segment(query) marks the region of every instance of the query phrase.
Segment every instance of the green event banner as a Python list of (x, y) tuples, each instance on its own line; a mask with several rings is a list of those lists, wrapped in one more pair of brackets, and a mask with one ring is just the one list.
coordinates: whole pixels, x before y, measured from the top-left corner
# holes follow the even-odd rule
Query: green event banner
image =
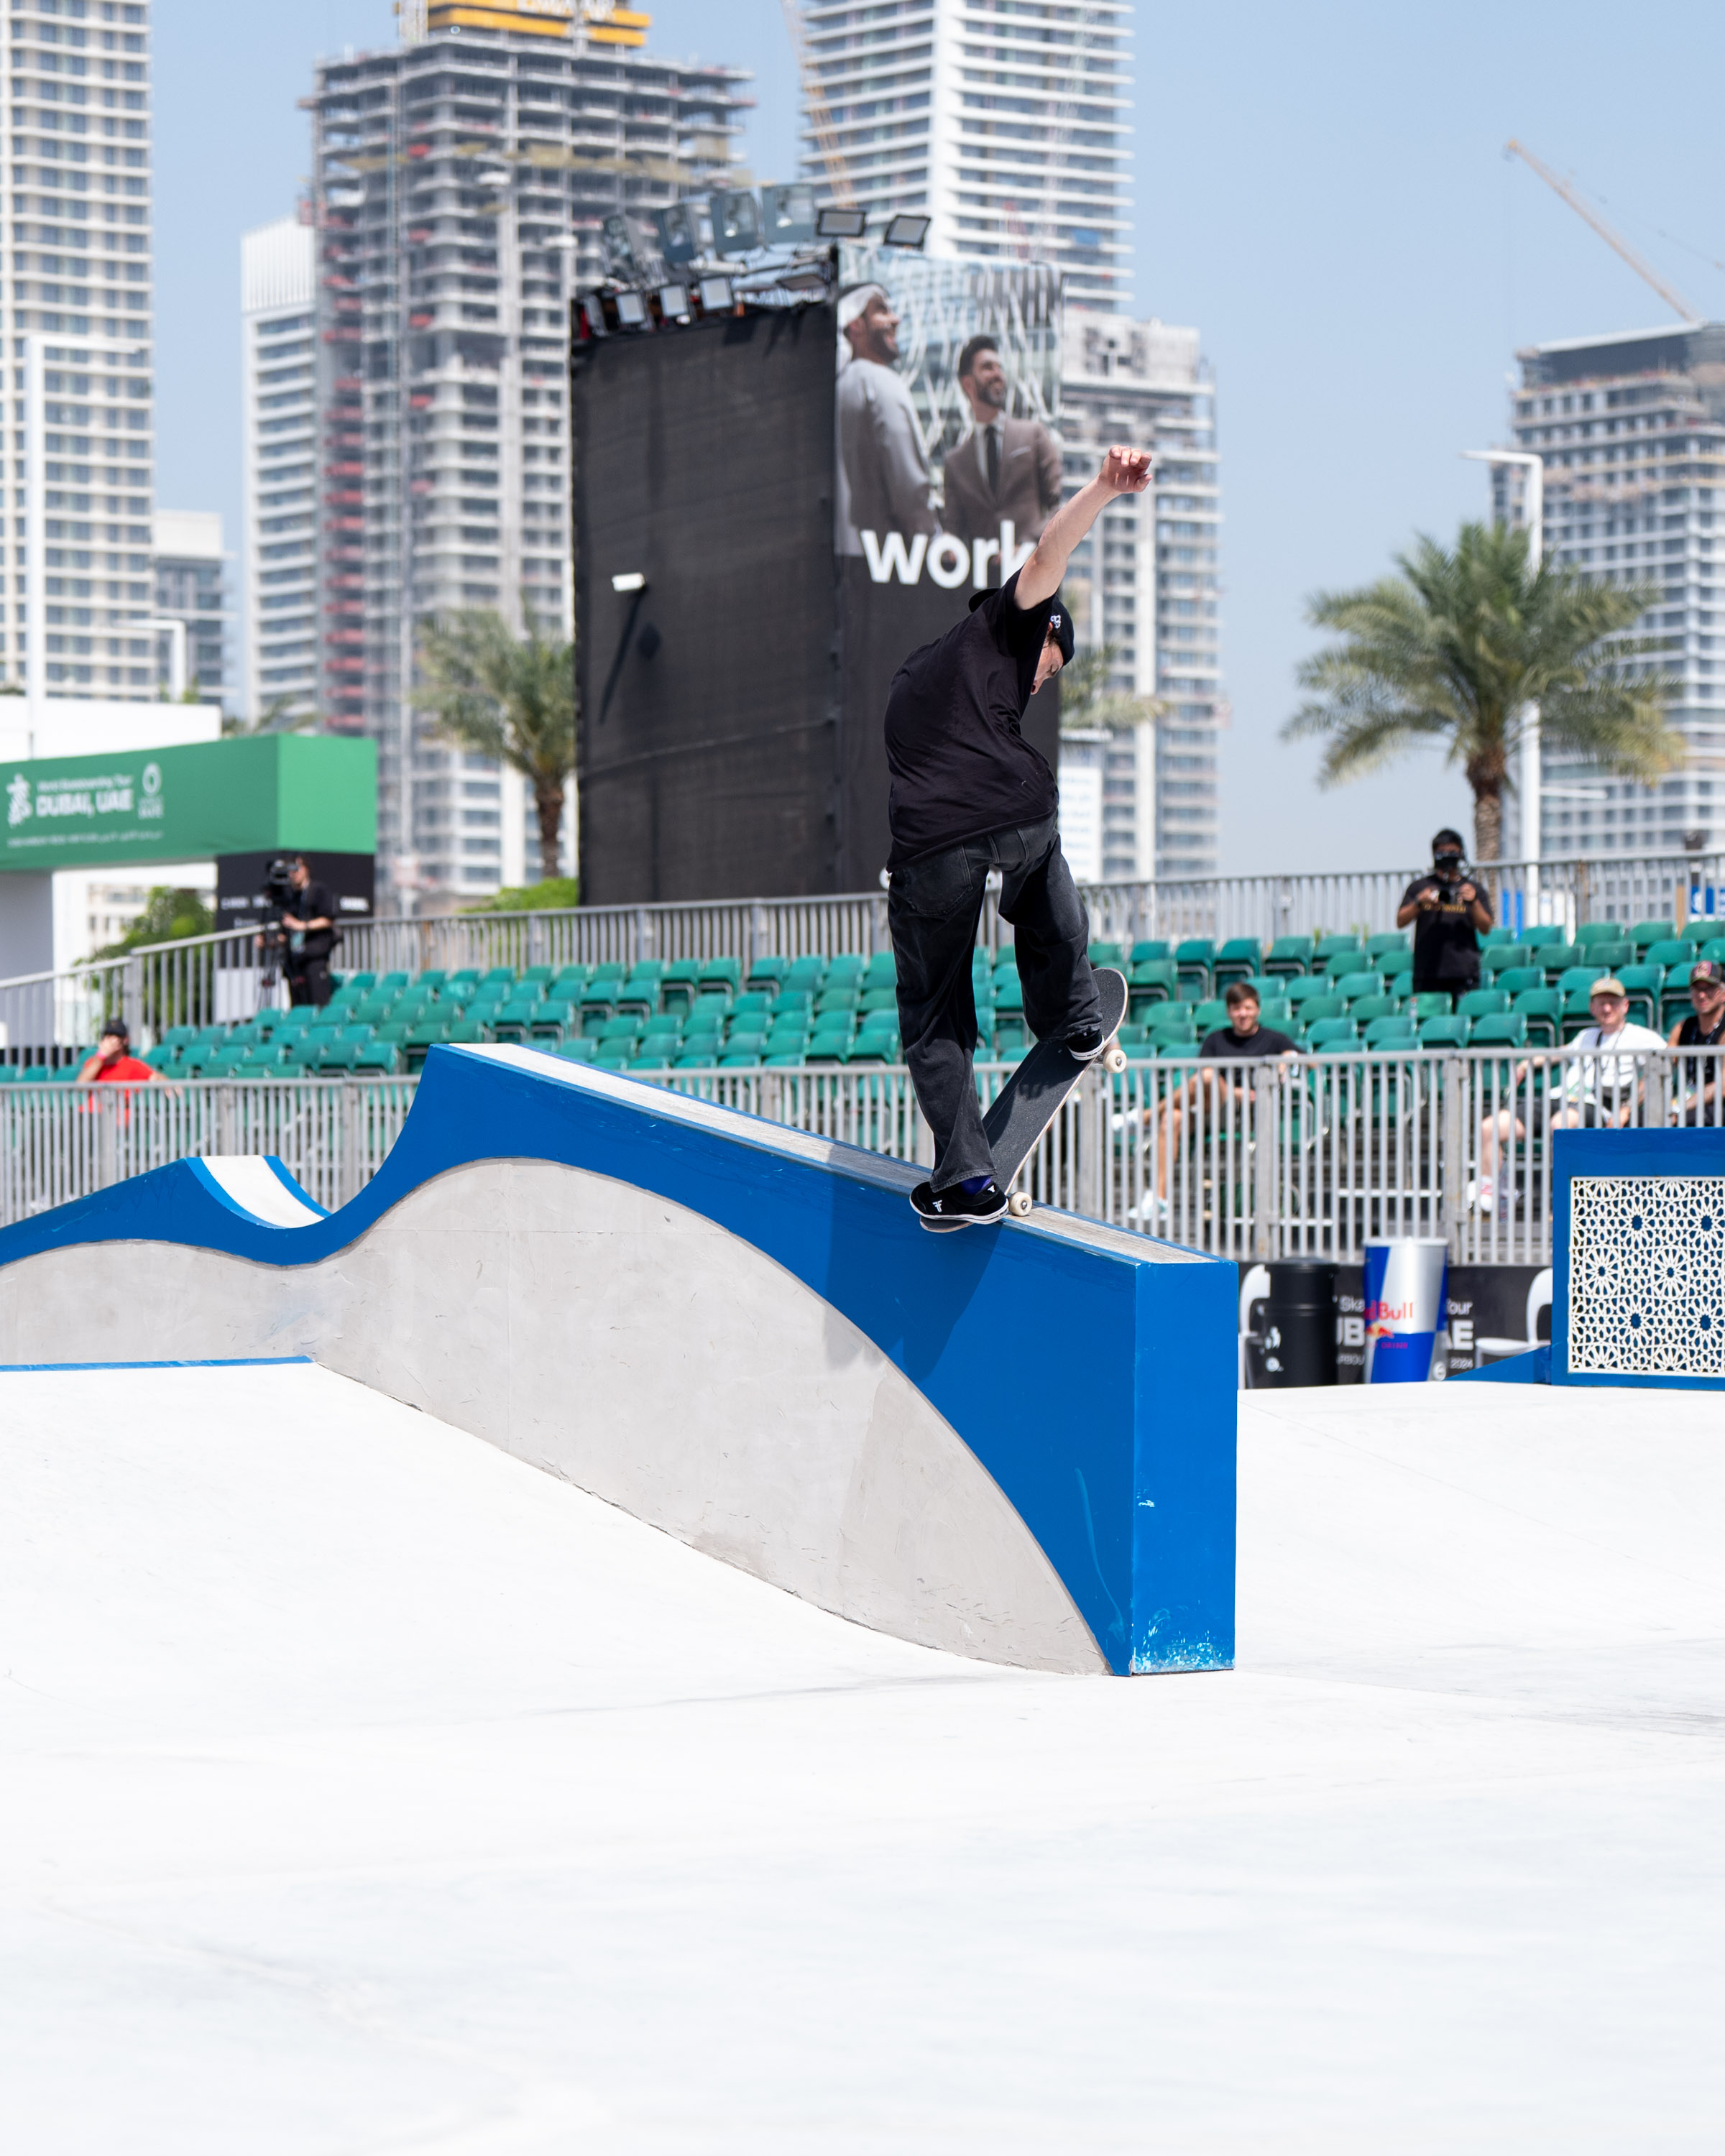
[(60, 869), (183, 861), (284, 850), (358, 854), (376, 852), (377, 762), (374, 742), (352, 737), (285, 735), (244, 737), (212, 742), (0, 764), (0, 870), (44, 873)]

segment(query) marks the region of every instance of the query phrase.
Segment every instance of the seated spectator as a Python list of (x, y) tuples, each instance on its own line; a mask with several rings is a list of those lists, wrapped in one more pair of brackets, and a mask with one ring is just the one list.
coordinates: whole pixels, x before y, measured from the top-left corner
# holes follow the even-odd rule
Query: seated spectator
[[(1247, 983), (1234, 982), (1224, 993), (1230, 1024), (1207, 1034), (1199, 1050), (1200, 1060), (1219, 1061), (1298, 1056), (1297, 1045), (1286, 1034), (1260, 1024), (1258, 993)], [(1219, 1107), (1225, 1098), (1245, 1099), (1245, 1086), (1224, 1083), (1217, 1071), (1195, 1072), (1164, 1101), (1158, 1113), (1153, 1201), (1158, 1217), (1165, 1216), (1173, 1150), (1178, 1142), (1190, 1105), (1203, 1093), (1212, 1108)]]
[(159, 1082), (159, 1074), (151, 1066), (130, 1055), (129, 1030), (123, 1019), (113, 1018), (105, 1021), (97, 1049), (78, 1071), (79, 1083), (101, 1082), (134, 1084)]
[[(1671, 1048), (1725, 1048), (1725, 968), (1717, 962), (1702, 960), (1692, 965), (1688, 985), (1694, 1012), (1673, 1028), (1667, 1044)], [(1718, 1058), (1691, 1056), (1677, 1066), (1683, 1097), (1672, 1101), (1669, 1120), (1691, 1126), (1720, 1123), (1721, 1062)]]
[[(1636, 1052), (1666, 1048), (1665, 1040), (1651, 1029), (1627, 1022), (1627, 994), (1621, 982), (1609, 975), (1595, 983), (1589, 998), (1594, 1022), (1569, 1045), (1572, 1050), (1604, 1050), (1612, 1052), (1569, 1055), (1548, 1065), (1555, 1104), (1548, 1117), (1548, 1127), (1625, 1127), (1633, 1121), (1640, 1090)], [(1482, 1117), (1480, 1133), (1480, 1176), (1469, 1188), (1469, 1203), (1483, 1214), (1491, 1215), (1497, 1204), (1499, 1155), (1502, 1142), (1526, 1137), (1525, 1123), (1512, 1109), (1505, 1108)], [(1513, 1086), (1519, 1089), (1527, 1081), (1531, 1065), (1526, 1059), (1516, 1066)]]

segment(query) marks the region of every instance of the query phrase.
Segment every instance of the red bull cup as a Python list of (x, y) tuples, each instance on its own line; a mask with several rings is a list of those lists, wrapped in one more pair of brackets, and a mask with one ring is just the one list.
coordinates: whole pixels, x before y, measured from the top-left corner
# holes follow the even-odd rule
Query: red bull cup
[(1405, 1238), (1367, 1242), (1364, 1255), (1364, 1377), (1367, 1383), (1425, 1383), (1431, 1377), (1440, 1332), (1446, 1334), (1448, 1246), (1443, 1240)]

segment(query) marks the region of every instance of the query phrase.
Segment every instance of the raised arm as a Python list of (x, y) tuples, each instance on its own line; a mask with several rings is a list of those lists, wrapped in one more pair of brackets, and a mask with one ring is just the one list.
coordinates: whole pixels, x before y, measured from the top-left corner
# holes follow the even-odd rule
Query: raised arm
[(1033, 552), (1019, 573), (1015, 603), (1025, 610), (1051, 598), (1058, 590), (1071, 553), (1110, 501), (1124, 494), (1142, 494), (1150, 484), (1153, 463), (1148, 452), (1117, 446), (1110, 449), (1097, 475), (1052, 514)]

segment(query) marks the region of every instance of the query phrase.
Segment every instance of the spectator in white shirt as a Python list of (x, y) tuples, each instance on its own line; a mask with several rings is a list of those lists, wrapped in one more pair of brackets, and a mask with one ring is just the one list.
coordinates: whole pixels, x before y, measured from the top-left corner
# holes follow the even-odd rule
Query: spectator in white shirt
[[(1652, 1029), (1627, 1022), (1627, 995), (1622, 982), (1609, 975), (1594, 983), (1589, 997), (1594, 1021), (1569, 1045), (1573, 1050), (1604, 1051), (1570, 1056), (1550, 1065), (1554, 1103), (1547, 1127), (1626, 1127), (1634, 1118), (1638, 1096), (1638, 1053), (1666, 1048), (1664, 1039)], [(1481, 1121), (1479, 1178), (1469, 1190), (1470, 1203), (1486, 1215), (1495, 1210), (1500, 1149), (1503, 1143), (1526, 1137), (1525, 1124), (1512, 1108), (1489, 1113)], [(1516, 1067), (1513, 1083), (1517, 1089), (1527, 1080), (1530, 1063), (1525, 1060)]]

